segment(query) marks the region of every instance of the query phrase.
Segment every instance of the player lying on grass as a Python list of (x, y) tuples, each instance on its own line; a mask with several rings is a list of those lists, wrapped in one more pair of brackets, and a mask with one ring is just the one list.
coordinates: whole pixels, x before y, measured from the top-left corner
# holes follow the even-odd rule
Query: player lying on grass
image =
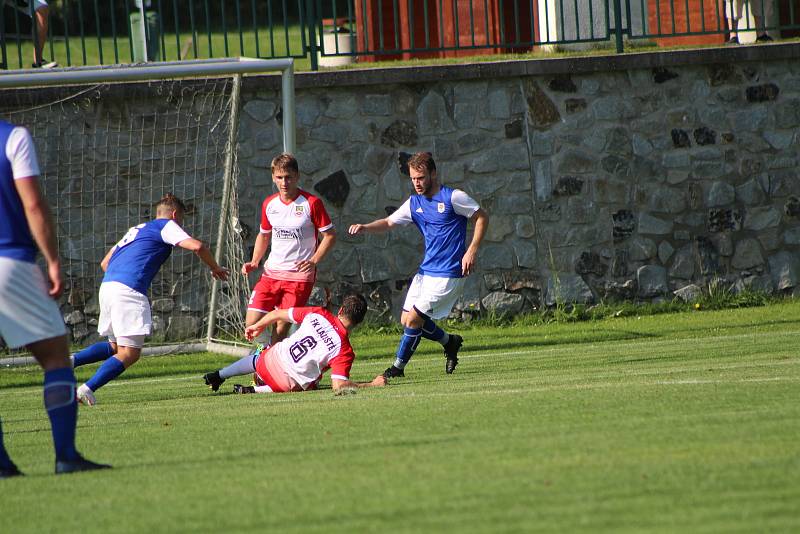
[(101, 361), (105, 361), (91, 378), (77, 389), (77, 396), (81, 403), (92, 406), (96, 402), (94, 394), (98, 389), (121, 374), (140, 358), (145, 336), (151, 334), (152, 322), (150, 304), (146, 295), (152, 280), (175, 246), (192, 251), (210, 268), (212, 277), (227, 281), (228, 270), (218, 265), (208, 248), (200, 241), (189, 236), (180, 226), (186, 207), (177, 197), (168, 192), (156, 205), (156, 218), (131, 228), (117, 244), (110, 249), (101, 263), (105, 275), (99, 291), (100, 314), (97, 331), (103, 336), (108, 336), (108, 341), (98, 342), (73, 355), (73, 367)]
[(357, 383), (348, 379), (355, 355), (349, 340), (349, 333), (364, 320), (367, 309), (366, 301), (362, 295), (348, 295), (344, 300), (336, 316), (324, 308), (318, 307), (290, 308), (286, 310), (273, 310), (245, 329), (245, 334), (250, 341), (279, 320), (300, 325), (298, 329), (287, 338), (256, 354), (251, 354), (222, 369), (204, 375), (204, 381), (215, 392), (225, 380), (233, 376), (254, 374), (256, 386), (234, 385), (234, 393), (261, 393), (299, 391), (316, 389), (323, 374), (331, 368), (332, 388), (336, 394), (352, 392), (359, 387), (384, 386), (388, 382), (383, 375), (378, 375), (371, 382)]

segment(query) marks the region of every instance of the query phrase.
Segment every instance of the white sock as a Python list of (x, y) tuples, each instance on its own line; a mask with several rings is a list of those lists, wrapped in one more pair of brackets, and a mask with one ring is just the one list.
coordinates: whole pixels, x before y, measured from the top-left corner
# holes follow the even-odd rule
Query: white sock
[(226, 379), (234, 376), (252, 374), (255, 370), (255, 363), (258, 356), (250, 354), (240, 359), (219, 371), (220, 378)]

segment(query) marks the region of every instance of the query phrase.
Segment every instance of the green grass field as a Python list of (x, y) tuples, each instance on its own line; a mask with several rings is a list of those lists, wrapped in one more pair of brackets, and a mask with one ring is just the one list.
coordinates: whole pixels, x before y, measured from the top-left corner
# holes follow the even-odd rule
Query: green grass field
[[(214, 394), (201, 385), (200, 375), (231, 359), (210, 354), (148, 358), (98, 393), (98, 406), (80, 409), (79, 448), (91, 459), (113, 463), (115, 470), (54, 477), (48, 422), (41, 406), (40, 373), (33, 368), (0, 370), (0, 402), (8, 450), (27, 477), (1, 481), (0, 530), (8, 532), (77, 531), (85, 532), (244, 531), (518, 532), (522, 531), (705, 532), (797, 532), (800, 528), (800, 363), (796, 351), (800, 328), (800, 303), (789, 302), (760, 308), (622, 318), (591, 322), (508, 328), (466, 327), (462, 362), (454, 375), (445, 376), (440, 348), (424, 341), (404, 378), (383, 389), (361, 390), (356, 396), (334, 397), (330, 389), (304, 393), (242, 396)], [(367, 380), (391, 363), (396, 335), (355, 335), (355, 378)], [(85, 380), (95, 368), (78, 369), (79, 380)]]

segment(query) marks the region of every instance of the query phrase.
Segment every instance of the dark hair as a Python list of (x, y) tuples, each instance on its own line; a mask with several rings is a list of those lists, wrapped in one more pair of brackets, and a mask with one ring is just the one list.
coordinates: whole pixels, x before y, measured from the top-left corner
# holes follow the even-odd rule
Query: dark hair
[(297, 160), (291, 153), (282, 153), (274, 158), (271, 163), (271, 171), (274, 175), (275, 170), (287, 170), (296, 174), (299, 174), (299, 169)]
[(352, 322), (354, 326), (359, 324), (363, 321), (367, 311), (367, 301), (361, 294), (351, 294), (344, 297), (341, 307), (341, 313)]
[(430, 173), (436, 171), (436, 166), (432, 154), (429, 152), (417, 152), (408, 161), (408, 167), (418, 171), (423, 171)]
[(157, 210), (163, 206), (168, 208), (171, 210), (179, 210), (183, 213), (186, 213), (186, 208), (183, 202), (171, 192), (169, 192), (164, 195), (156, 205)]

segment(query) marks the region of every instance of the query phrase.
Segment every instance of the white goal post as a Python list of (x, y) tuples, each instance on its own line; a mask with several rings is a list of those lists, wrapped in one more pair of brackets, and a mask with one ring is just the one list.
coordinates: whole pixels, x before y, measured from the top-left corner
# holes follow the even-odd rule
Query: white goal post
[[(96, 259), (104, 254), (111, 234), (120, 237), (128, 225), (141, 223), (154, 201), (166, 192), (185, 193), (193, 204), (187, 211), (213, 213), (212, 225), (206, 216), (199, 234), (189, 223), (188, 233), (213, 244), (217, 262), (230, 268), (240, 287), (231, 291), (231, 284), (208, 280), (185, 291), (185, 287), (201, 278), (197, 259), (171, 259), (176, 275), (159, 279), (161, 303), (153, 290), (154, 324), (159, 305), (167, 316), (174, 306), (200, 317), (192, 325), (199, 335), (171, 344), (175, 339), (156, 339), (157, 346), (146, 346), (144, 355), (204, 350), (241, 354), (241, 329), (248, 281), (238, 273), (240, 265), (232, 264), (234, 244), (241, 248), (242, 237), (228, 235), (241, 230), (236, 207), (238, 168), (237, 151), (243, 75), (280, 72), (280, 119), (283, 152), (295, 153), (295, 108), (293, 59), (234, 58), (12, 72), (0, 75), (0, 118), (31, 129), (42, 168), (44, 192), (54, 209), (62, 256), (66, 256), (66, 280), (70, 293), (60, 300), (67, 323), (77, 321), (70, 331), (72, 343), (90, 342), (94, 308), (91, 295), (96, 295), (99, 282)], [(140, 121), (125, 114), (136, 106), (122, 82), (150, 82), (164, 101)], [(114, 102), (106, 103), (101, 92), (119, 86)], [(0, 364), (28, 363), (25, 357), (4, 358), (0, 350)], [(32, 96), (48, 88), (58, 92), (41, 100)], [(218, 335), (218, 318), (225, 316), (228, 330)], [(204, 299), (202, 307), (187, 301)], [(205, 294), (179, 295), (180, 291)], [(69, 239), (62, 232), (73, 232)]]

